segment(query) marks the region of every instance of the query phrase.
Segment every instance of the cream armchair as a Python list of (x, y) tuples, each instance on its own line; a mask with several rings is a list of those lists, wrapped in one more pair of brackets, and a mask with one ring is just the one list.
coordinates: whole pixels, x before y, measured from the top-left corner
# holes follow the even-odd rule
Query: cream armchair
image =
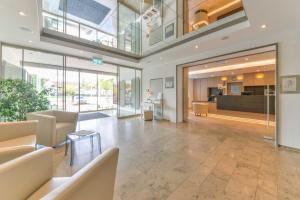
[(84, 200), (112, 200), (113, 196), (116, 172), (119, 150), (115, 148), (108, 150), (94, 159), (94, 160), (78, 171), (77, 173), (70, 177), (53, 177), (53, 149), (48, 147), (47, 147), (28, 154), (6, 163), (0, 165), (0, 199), (11, 200), (19, 200), (23, 199), (32, 200)]
[(40, 144), (47, 146), (52, 147), (61, 143), (64, 142), (67, 134), (75, 131), (76, 129), (77, 121), (78, 117), (78, 113), (74, 112), (56, 111), (52, 110), (54, 111), (47, 111), (39, 112), (27, 113), (27, 119), (30, 120), (37, 120), (39, 121), (37, 134), (37, 143)]
[(22, 121), (20, 122), (10, 122), (0, 123), (0, 164), (35, 150), (36, 141), (37, 127), (38, 122), (36, 121)]

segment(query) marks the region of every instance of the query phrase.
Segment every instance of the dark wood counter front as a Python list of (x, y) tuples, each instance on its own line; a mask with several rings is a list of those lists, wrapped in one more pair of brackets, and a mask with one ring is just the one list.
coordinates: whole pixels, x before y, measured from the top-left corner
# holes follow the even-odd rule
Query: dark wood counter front
[[(226, 110), (241, 111), (246, 112), (263, 113), (267, 113), (267, 96), (259, 95), (252, 95), (236, 96), (226, 95), (224, 96), (217, 96), (217, 109), (220, 110)], [(275, 114), (275, 96), (270, 96), (270, 105), (269, 103), (270, 110), (270, 114)]]

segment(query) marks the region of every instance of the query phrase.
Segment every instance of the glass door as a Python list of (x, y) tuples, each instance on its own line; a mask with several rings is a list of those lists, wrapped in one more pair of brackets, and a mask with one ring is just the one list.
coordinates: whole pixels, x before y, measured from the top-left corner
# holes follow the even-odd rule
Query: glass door
[(117, 104), (117, 75), (113, 75), (102, 73), (98, 75), (98, 110), (100, 110), (112, 116), (116, 116)]
[(66, 71), (65, 90), (65, 96), (66, 94), (65, 100), (66, 98), (65, 103), (66, 111), (79, 112), (79, 71), (75, 69), (68, 69), (67, 67)]
[(80, 108), (80, 112), (91, 111), (96, 111), (97, 109), (98, 104), (97, 101), (97, 92), (98, 94), (97, 85), (97, 75), (96, 73), (80, 72), (80, 93), (79, 100)]
[(259, 82), (258, 85), (263, 85), (263, 92), (262, 94), (264, 98), (264, 122), (265, 120), (264, 127), (265, 131), (264, 132), (264, 137), (265, 139), (274, 140), (275, 138), (275, 131), (276, 127), (275, 118), (275, 111), (276, 91), (275, 87), (276, 83), (275, 84), (276, 80), (275, 75), (276, 77), (276, 72), (275, 67), (273, 67), (271, 72), (270, 67), (262, 67), (262, 68), (258, 70), (255, 76), (255, 81)]

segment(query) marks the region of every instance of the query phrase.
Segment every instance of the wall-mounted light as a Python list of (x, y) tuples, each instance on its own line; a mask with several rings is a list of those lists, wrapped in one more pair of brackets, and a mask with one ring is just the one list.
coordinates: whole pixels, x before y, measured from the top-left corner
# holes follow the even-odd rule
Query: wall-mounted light
[(261, 79), (264, 78), (264, 73), (256, 73), (255, 76), (257, 79)]
[(227, 81), (228, 79), (228, 77), (224, 76), (222, 78), (221, 76), (221, 81)]
[(238, 80), (243, 80), (244, 78), (244, 76), (242, 75), (237, 75), (236, 78)]

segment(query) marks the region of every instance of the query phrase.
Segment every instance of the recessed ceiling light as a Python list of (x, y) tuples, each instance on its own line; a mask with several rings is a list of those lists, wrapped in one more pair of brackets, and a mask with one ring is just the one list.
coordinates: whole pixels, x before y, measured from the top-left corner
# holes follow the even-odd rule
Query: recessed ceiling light
[(260, 27), (263, 29), (267, 28), (268, 27), (264, 24)]
[(21, 16), (26, 16), (26, 15), (23, 11), (19, 11), (18, 14)]
[(232, 72), (230, 73), (233, 75), (236, 73)]
[(248, 61), (249, 59), (250, 58), (245, 58), (245, 61)]
[(198, 49), (200, 47), (197, 45), (195, 45), (195, 48)]
[(203, 66), (206, 68), (209, 66), (207, 65)]
[(83, 51), (81, 50), (78, 52), (83, 53)]
[(30, 43), (34, 42), (30, 40), (28, 42)]
[(258, 69), (255, 71), (260, 72), (260, 70)]

